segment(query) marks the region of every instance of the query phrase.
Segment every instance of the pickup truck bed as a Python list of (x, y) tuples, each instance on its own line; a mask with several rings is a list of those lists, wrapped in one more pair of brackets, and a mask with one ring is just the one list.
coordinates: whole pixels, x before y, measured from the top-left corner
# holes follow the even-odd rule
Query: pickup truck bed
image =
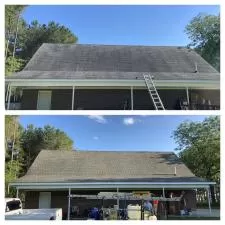
[(56, 209), (23, 209), (23, 213), (22, 214), (10, 215), (5, 215), (5, 219), (8, 220), (62, 220), (62, 209), (60, 208)]

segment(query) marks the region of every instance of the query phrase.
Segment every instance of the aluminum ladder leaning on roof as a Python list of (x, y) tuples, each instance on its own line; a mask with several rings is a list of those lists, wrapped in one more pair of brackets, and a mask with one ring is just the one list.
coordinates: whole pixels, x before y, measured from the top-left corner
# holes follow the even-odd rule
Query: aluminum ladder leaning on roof
[(147, 87), (148, 89), (148, 91), (153, 102), (154, 106), (156, 110), (165, 110), (164, 106), (159, 95), (157, 90), (153, 81), (153, 77), (149, 74), (143, 74), (144, 79)]

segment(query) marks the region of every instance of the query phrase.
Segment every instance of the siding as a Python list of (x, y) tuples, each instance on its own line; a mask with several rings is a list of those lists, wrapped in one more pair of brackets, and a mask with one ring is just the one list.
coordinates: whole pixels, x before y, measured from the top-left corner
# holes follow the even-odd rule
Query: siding
[[(186, 91), (181, 89), (169, 89), (171, 90), (166, 89), (162, 90), (163, 89), (159, 89), (158, 92), (161, 99), (165, 108), (168, 110), (180, 109), (178, 107), (178, 101), (181, 97), (182, 98), (186, 99)], [(145, 90), (134, 90), (134, 109), (139, 110), (145, 109), (148, 110), (154, 110), (154, 106), (151, 98), (147, 89)]]
[(210, 100), (212, 105), (215, 105), (220, 106), (220, 90), (190, 90), (190, 97), (191, 101), (197, 103), (197, 104), (201, 104), (202, 102), (203, 97), (206, 100)]
[[(131, 95), (130, 90), (118, 89), (117, 90), (113, 89), (79, 89), (75, 90), (74, 103), (74, 109), (95, 110), (122, 110), (127, 109), (131, 109)], [(179, 99), (187, 99), (186, 90), (178, 89), (160, 89), (158, 91), (164, 105), (166, 109), (170, 110), (179, 109)], [(56, 110), (71, 110), (72, 93), (71, 89), (56, 89), (52, 91), (51, 109)], [(133, 101), (135, 110), (154, 110), (153, 102), (152, 101), (147, 90), (133, 90)], [(220, 105), (220, 90), (190, 90), (189, 93), (190, 98), (190, 102), (196, 100), (196, 94), (199, 100), (203, 98), (206, 100), (210, 99), (212, 105)], [(27, 110), (31, 109), (36, 109), (37, 103), (38, 94), (38, 90), (24, 90), (21, 103), (21, 108)]]
[(167, 90), (163, 89), (165, 90), (158, 90), (159, 96), (160, 96), (165, 108), (168, 110), (170, 110), (179, 109), (178, 104), (179, 100), (182, 99), (187, 99), (186, 90), (182, 89)]
[(116, 110), (120, 109), (122, 110), (124, 109), (124, 105), (127, 104), (127, 108), (125, 109), (130, 109), (130, 90), (125, 90), (117, 89), (119, 90), (105, 89), (93, 89), (85, 90), (77, 89), (79, 90), (75, 90), (75, 98), (74, 109), (96, 110)]
[(145, 90), (133, 90), (133, 100), (134, 110), (154, 110), (154, 106), (152, 101), (150, 97), (147, 89)]
[(27, 90), (23, 90), (23, 93), (21, 101), (21, 109), (26, 110), (36, 110), (37, 108), (38, 91), (39, 90), (25, 89)]
[(25, 206), (23, 206), (24, 208), (29, 209), (35, 209), (39, 208), (39, 192), (37, 191), (26, 191), (25, 196)]
[(71, 110), (72, 104), (72, 90), (68, 89), (60, 89), (58, 90), (54, 89), (53, 91), (52, 89), (52, 93), (51, 108), (53, 110)]

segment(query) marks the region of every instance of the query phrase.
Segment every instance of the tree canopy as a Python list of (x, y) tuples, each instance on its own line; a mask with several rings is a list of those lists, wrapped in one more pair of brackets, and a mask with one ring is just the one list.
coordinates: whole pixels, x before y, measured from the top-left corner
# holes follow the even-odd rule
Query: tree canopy
[(39, 24), (37, 20), (36, 20), (31, 23), (31, 24), (26, 26), (24, 30), (23, 35), (21, 35), (20, 44), (21, 51), (20, 54), (22, 58), (27, 60), (30, 59), (37, 50), (41, 45), (43, 43), (76, 43), (78, 39), (69, 29), (64, 26), (59, 24), (52, 21), (47, 24)]
[(19, 122), (19, 116), (6, 116), (5, 119), (5, 184), (6, 196), (9, 195), (10, 196), (15, 195), (15, 190), (11, 189), (8, 195), (7, 190), (8, 183), (25, 174), (41, 150), (52, 150), (71, 151), (73, 148), (73, 142), (71, 138), (63, 131), (54, 127), (47, 125), (43, 127), (36, 127), (31, 124), (26, 127), (28, 128), (23, 128)]
[(5, 59), (6, 75), (10, 75), (11, 73), (19, 71), (23, 69), (25, 65), (43, 43), (76, 43), (78, 40), (77, 36), (68, 28), (54, 21), (51, 21), (47, 24), (40, 24), (37, 20), (33, 21), (29, 24), (22, 18), (22, 14), (24, 9), (30, 6), (20, 5), (5, 5), (5, 40), (6, 46), (5, 55)]
[(43, 128), (39, 128), (32, 126), (34, 125), (29, 125), (23, 132), (20, 139), (21, 145), (21, 146), (24, 150), (25, 154), (26, 162), (25, 168), (28, 169), (38, 154), (42, 149), (53, 150), (72, 150), (73, 146), (73, 141), (68, 137), (66, 133), (60, 130), (48, 125)]
[(173, 136), (178, 146), (176, 150), (179, 151), (179, 155), (184, 163), (187, 165), (196, 176), (204, 178), (210, 181), (214, 181), (219, 182), (220, 180), (220, 121), (219, 116), (212, 116), (207, 118), (202, 122), (189, 122), (187, 121), (180, 124), (178, 128), (174, 131)]
[[(181, 123), (175, 131), (174, 130), (173, 136), (178, 146), (176, 150), (179, 152), (179, 156), (181, 159), (194, 174), (198, 177), (204, 178), (208, 181), (212, 181), (220, 183), (220, 120), (219, 116), (212, 116), (207, 118), (202, 122), (188, 122), (188, 121)], [(211, 194), (213, 202), (215, 201), (214, 189), (211, 186)]]
[(185, 31), (191, 41), (189, 45), (190, 47), (194, 47), (197, 52), (208, 62), (213, 66), (219, 71), (220, 71), (220, 15), (215, 15), (199, 14), (190, 21), (190, 23), (186, 26)]

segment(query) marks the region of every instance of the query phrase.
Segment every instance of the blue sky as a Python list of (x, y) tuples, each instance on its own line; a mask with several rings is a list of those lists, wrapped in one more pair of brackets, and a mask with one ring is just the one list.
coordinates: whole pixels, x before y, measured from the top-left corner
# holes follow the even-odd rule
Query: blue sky
[(172, 133), (180, 123), (186, 120), (193, 121), (203, 121), (206, 116), (128, 116), (72, 116), (68, 115), (58, 116), (45, 116), (41, 115), (35, 116), (20, 116), (20, 122), (25, 128), (29, 124), (33, 124), (37, 127), (42, 127), (45, 125), (50, 125), (60, 129), (66, 132), (74, 142), (74, 147), (80, 150), (103, 150), (140, 151), (172, 151), (175, 149), (176, 145), (171, 137)]
[(56, 6), (52, 5), (48, 6), (35, 5), (37, 6), (30, 6), (25, 9), (23, 17), (29, 23), (34, 20), (38, 20), (41, 23), (47, 23), (50, 21), (54, 21), (64, 25), (72, 30), (73, 33), (77, 35), (79, 39), (79, 43), (94, 44), (118, 44), (151, 45), (178, 45), (182, 46), (187, 45), (189, 41), (184, 31), (185, 26), (189, 23), (191, 19), (199, 13), (218, 14), (220, 9), (219, 6), (200, 6), (196, 5), (180, 6), (127, 6), (79, 6), (71, 5), (64, 6), (60, 5)]

